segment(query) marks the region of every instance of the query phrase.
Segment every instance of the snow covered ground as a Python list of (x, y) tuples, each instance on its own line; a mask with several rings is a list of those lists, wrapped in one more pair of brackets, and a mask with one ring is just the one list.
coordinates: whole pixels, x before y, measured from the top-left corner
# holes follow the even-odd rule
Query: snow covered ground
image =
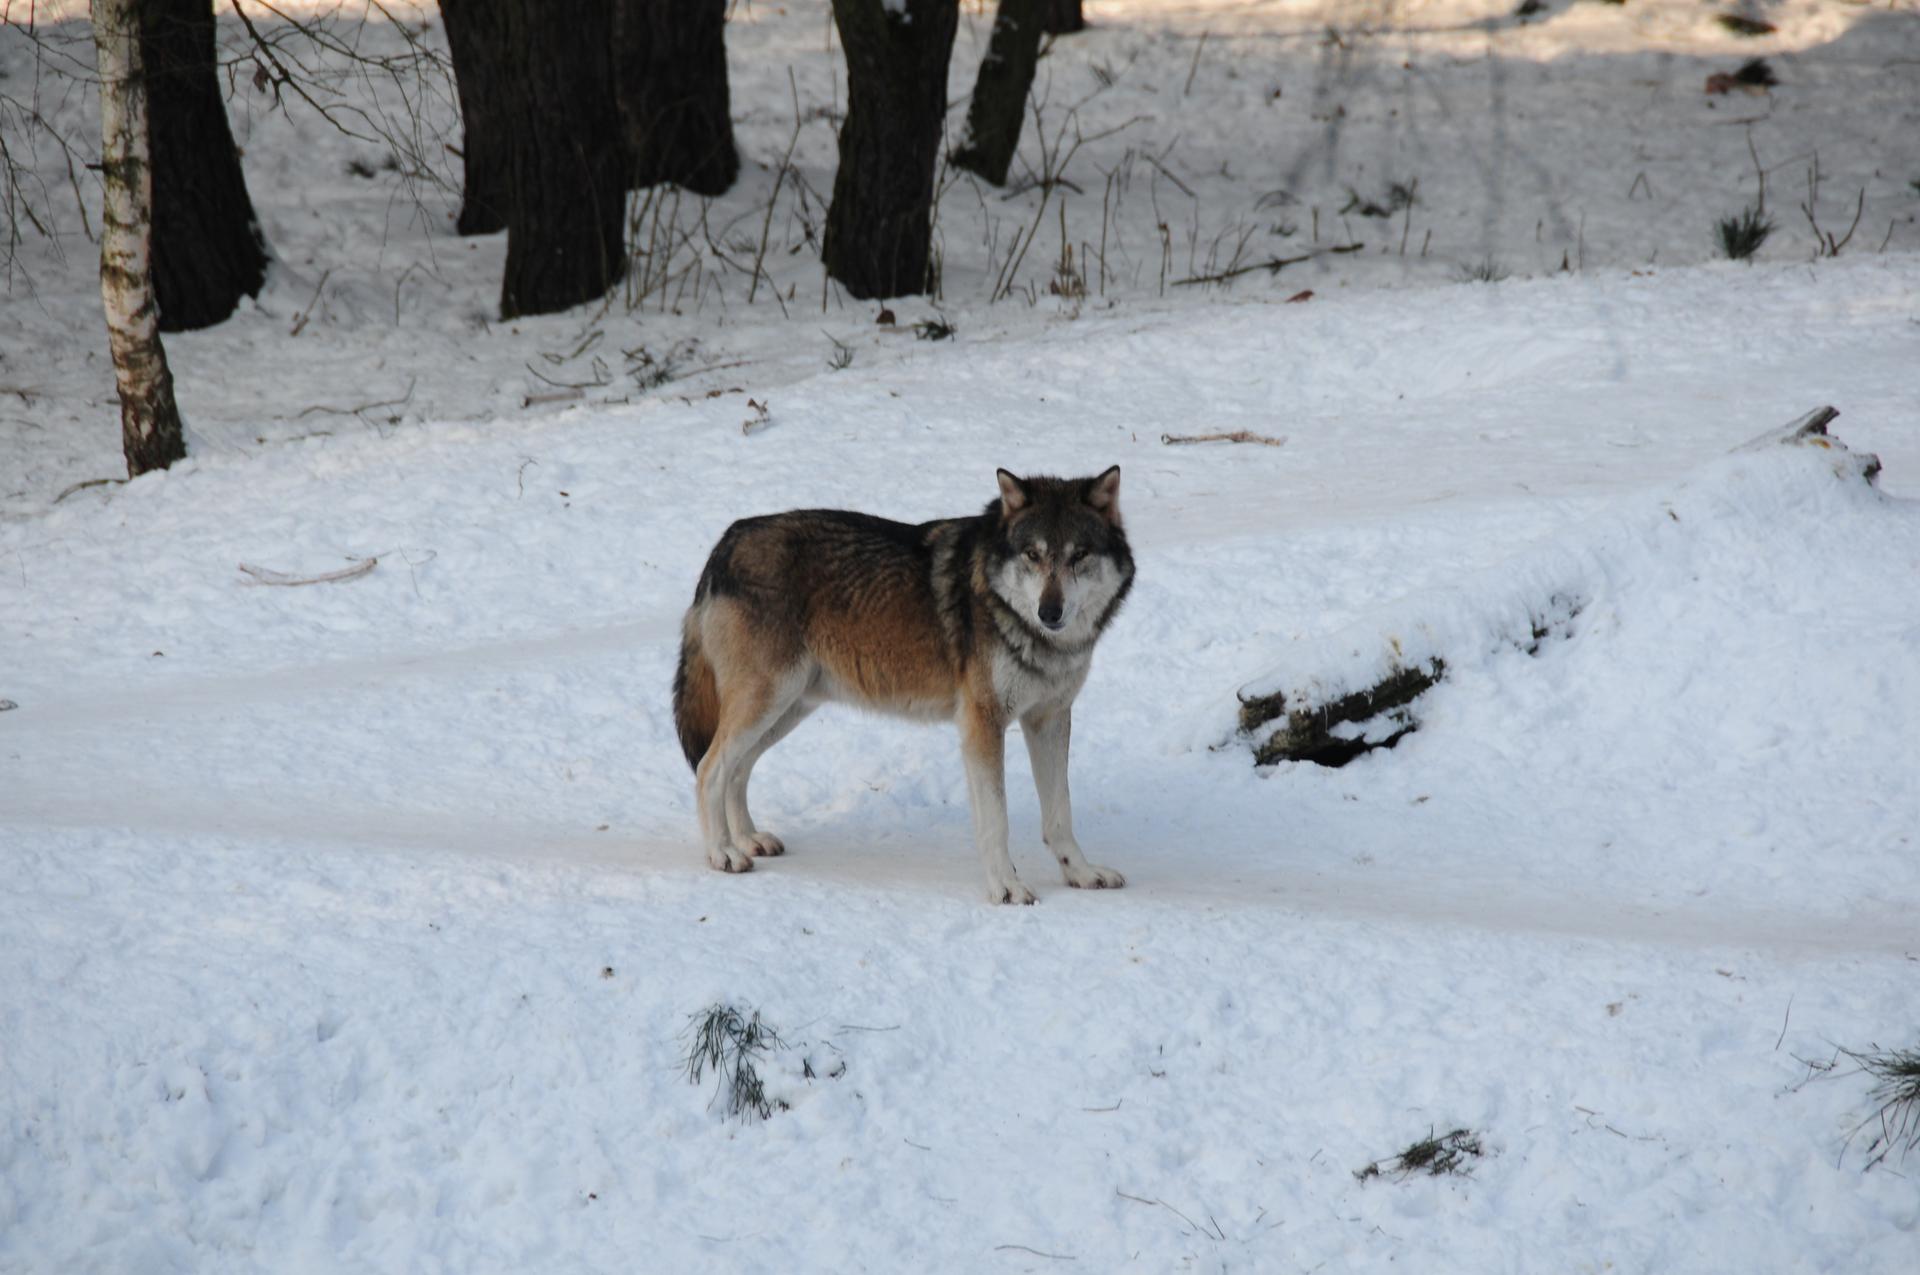
[[(1809, 1070), (1843, 1046), (1912, 1044), (1920, 1022), (1920, 258), (1913, 254), (1912, 8), (1767, 5), (1779, 36), (1737, 42), (1692, 4), (1572, 5), (1522, 27), (1466, 1), (1386, 7), (1327, 43), (1328, 8), (1093, 2), (1094, 30), (1057, 46), (1056, 102), (1084, 93), (1090, 65), (1134, 60), (1089, 129), (1143, 110), (1208, 229), (1246, 218), (1315, 131), (1308, 85), (1350, 90), (1335, 162), (1261, 213), (1324, 217), (1392, 155), (1424, 157), (1408, 250), (1339, 255), (1220, 290), (1158, 288), (1159, 244), (1080, 306), (1046, 293), (989, 304), (989, 243), (1039, 201), (946, 200), (948, 341), (920, 342), (821, 292), (796, 210), (777, 241), (791, 316), (718, 273), (703, 302), (490, 325), (501, 243), (464, 244), (343, 164), (356, 150), (315, 123), (246, 112), (248, 173), (281, 264), (264, 299), (215, 331), (168, 339), (197, 442), (188, 463), (129, 485), (60, 492), (116, 468), (114, 419), (87, 246), (73, 218), (63, 259), (29, 239), (34, 288), (0, 303), (0, 736), (0, 1270), (434, 1270), (1905, 1270), (1920, 1244), (1913, 1162), (1862, 1172), (1863, 1081)], [(1021, 748), (1009, 750), (1016, 861), (1043, 899), (1031, 910), (985, 906), (952, 732), (825, 712), (756, 773), (757, 812), (792, 848), (738, 879), (705, 869), (666, 699), (680, 616), (708, 545), (734, 516), (822, 503), (917, 519), (972, 510), (992, 494), (993, 468), (1088, 472), (1117, 462), (1142, 576), (1082, 696), (1074, 777), (1082, 841), (1130, 879), (1120, 894), (1066, 891), (1047, 870)], [(1488, 643), (1423, 700), (1418, 734), (1342, 769), (1254, 766), (1231, 732), (1235, 689), (1349, 676), (1422, 621), (1470, 632), (1535, 584), (1573, 582), (1585, 605), (1536, 656)], [(1830, 190), (1869, 189), (1860, 243), (1821, 261), (1789, 214), (1758, 266), (1708, 262), (1707, 224), (1754, 189), (1739, 109), (1769, 163), (1816, 139)], [(785, 64), (808, 105), (832, 100), (823, 4), (737, 14), (735, 107), (748, 159), (777, 161), (792, 125)], [(718, 999), (758, 1008), (794, 1046), (769, 1062), (772, 1120), (727, 1122), (681, 1074), (687, 1018)], [(1484, 1139), (1471, 1176), (1358, 1182), (1353, 1171), (1456, 1126)], [(1730, 450), (1824, 402), (1837, 439), (1885, 462), (1877, 491), (1815, 449)], [(1794, 69), (1770, 102), (1707, 102), (1698, 79), (1754, 50)], [(1587, 252), (1568, 273), (1520, 196), (1525, 157)], [(364, 578), (291, 590), (254, 585), (237, 565), (320, 573), (372, 556)], [(1166, 446), (1160, 435), (1239, 429), (1285, 438), (1283, 446)], [(1522, 279), (1455, 283), (1483, 234)], [(1096, 235), (1101, 173), (1147, 139), (1116, 135), (1086, 168)], [(795, 154), (826, 190), (832, 134), (816, 122)], [(1395, 106), (1379, 79), (1405, 60), (1432, 85)], [(714, 208), (730, 218), (765, 206), (770, 170)], [(1247, 121), (1268, 75), (1285, 85), (1271, 133)], [(524, 404), (545, 378), (589, 386), (575, 402)], [(1490, 135), (1493, 87), (1525, 97)], [(1656, 197), (1625, 198), (1641, 150)], [(828, 334), (855, 347), (853, 366), (830, 372)], [(1594, 106), (1645, 78), (1632, 112)], [(646, 387), (641, 346), (678, 378)], [(972, 80), (964, 24), (954, 83)]]

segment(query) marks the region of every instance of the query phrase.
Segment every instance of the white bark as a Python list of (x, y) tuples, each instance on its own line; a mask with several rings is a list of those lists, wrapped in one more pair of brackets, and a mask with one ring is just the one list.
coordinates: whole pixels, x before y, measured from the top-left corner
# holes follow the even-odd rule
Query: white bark
[(100, 81), (104, 207), (100, 257), (103, 302), (122, 411), (123, 441), (130, 476), (165, 467), (185, 454), (172, 380), (160, 339), (150, 264), (152, 188), (149, 158), (146, 87), (141, 61), (139, 0), (92, 0), (92, 12)]

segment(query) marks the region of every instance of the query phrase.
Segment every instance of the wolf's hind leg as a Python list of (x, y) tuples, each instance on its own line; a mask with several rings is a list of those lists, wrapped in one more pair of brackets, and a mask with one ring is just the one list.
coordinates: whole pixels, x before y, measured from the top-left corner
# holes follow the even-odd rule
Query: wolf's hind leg
[(725, 812), (732, 848), (752, 856), (777, 856), (784, 852), (784, 840), (770, 832), (758, 830), (748, 808), (747, 792), (752, 770), (762, 756), (810, 715), (817, 706), (797, 698), (729, 771), (726, 795)]
[(804, 679), (796, 679), (791, 686), (782, 686), (763, 676), (734, 679), (721, 685), (721, 707), (714, 737), (697, 770), (697, 799), (706, 854), (712, 868), (727, 872), (746, 872), (753, 867), (754, 850), (741, 847), (744, 839), (734, 835), (729, 824), (729, 799), (737, 780), (744, 798), (743, 761), (749, 766), (762, 740), (792, 706), (804, 686)]
[(1125, 881), (1120, 872), (1087, 862), (1074, 836), (1068, 774), (1068, 760), (1071, 731), (1071, 707), (1029, 715), (1021, 720), (1042, 815), (1044, 841), (1059, 863), (1066, 883), (1071, 887), (1095, 889), (1124, 887)]

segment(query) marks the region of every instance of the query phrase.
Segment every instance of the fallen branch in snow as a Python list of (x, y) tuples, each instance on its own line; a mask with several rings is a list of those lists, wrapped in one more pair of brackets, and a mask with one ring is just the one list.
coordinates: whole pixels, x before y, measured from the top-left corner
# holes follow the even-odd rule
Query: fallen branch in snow
[(297, 413), (296, 420), (315, 414), (355, 415), (378, 408), (404, 405), (410, 401), (417, 385), (417, 377), (411, 377), (405, 393), (400, 398), (366, 403), (351, 407), (335, 407), (328, 405), (312, 405)]
[(995, 1251), (1024, 1251), (1043, 1258), (1066, 1261), (1077, 1261), (1077, 1256), (1069, 1255), (1050, 1253), (1019, 1244), (1001, 1244), (995, 1246)]
[[(1445, 672), (1445, 661), (1437, 656), (1423, 667), (1402, 668), (1373, 686), (1325, 704), (1308, 704), (1289, 710), (1284, 692), (1241, 701), (1241, 729), (1250, 733), (1285, 713), (1287, 723), (1255, 747), (1255, 765), (1270, 765), (1284, 760), (1313, 762), (1328, 767), (1340, 767), (1363, 753), (1379, 748), (1392, 748), (1419, 725), (1403, 707), (1440, 681)], [(1384, 715), (1389, 725), (1386, 735), (1370, 740), (1367, 732), (1337, 737), (1333, 728), (1351, 723), (1364, 723)]]
[(244, 563), (238, 564), (238, 569), (253, 579), (256, 584), (289, 587), (352, 580), (368, 574), (378, 565), (379, 558), (370, 556), (349, 567), (314, 576), (300, 577)]
[(81, 490), (104, 485), (117, 485), (124, 484), (127, 480), (122, 478), (112, 477), (104, 477), (86, 480), (71, 484), (60, 492), (51, 503), (58, 504), (69, 496)]
[(1287, 440), (1285, 436), (1274, 437), (1256, 434), (1248, 430), (1242, 429), (1228, 432), (1220, 432), (1196, 435), (1184, 435), (1162, 434), (1161, 442), (1166, 445), (1194, 444), (1212, 442), (1253, 443), (1271, 446), (1283, 446)]
[(1338, 245), (1314, 252), (1292, 257), (1277, 257), (1213, 274), (1199, 275), (1173, 281), (1172, 286), (1187, 286), (1197, 284), (1220, 283), (1260, 270), (1275, 274), (1287, 266), (1308, 261), (1322, 255), (1355, 253), (1365, 248), (1363, 243), (1356, 242), (1345, 245)]

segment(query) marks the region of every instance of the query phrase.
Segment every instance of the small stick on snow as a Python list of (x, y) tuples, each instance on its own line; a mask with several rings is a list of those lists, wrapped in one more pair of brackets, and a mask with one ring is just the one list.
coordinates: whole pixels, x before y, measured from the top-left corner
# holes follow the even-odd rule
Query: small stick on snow
[(1277, 257), (1213, 274), (1193, 276), (1173, 281), (1172, 286), (1189, 286), (1197, 284), (1220, 283), (1260, 270), (1275, 274), (1287, 266), (1311, 260), (1318, 256), (1328, 254), (1346, 254), (1360, 251), (1366, 246), (1358, 241), (1344, 245), (1334, 246), (1324, 250), (1293, 257)]
[(339, 570), (308, 577), (300, 577), (244, 563), (238, 564), (238, 569), (259, 585), (299, 586), (356, 579), (369, 573), (377, 566), (379, 558), (371, 557)]
[(1163, 434), (1160, 441), (1166, 445), (1194, 444), (1211, 442), (1248, 443), (1272, 446), (1283, 446), (1287, 440), (1286, 436), (1275, 437), (1256, 434), (1248, 430), (1242, 429), (1229, 432), (1222, 432), (1194, 435), (1183, 435)]
[(295, 419), (301, 419), (314, 414), (355, 415), (379, 408), (400, 406), (410, 402), (417, 384), (417, 377), (411, 377), (406, 392), (401, 398), (366, 403), (352, 407), (335, 407), (327, 405), (312, 405), (297, 413)]
[(1022, 1251), (1053, 1260), (1076, 1261), (1077, 1256), (1044, 1252), (1021, 1244), (1002, 1244), (996, 1246), (996, 1251), (1004, 1251), (1015, 1250)]
[(77, 482), (67, 487), (54, 499), (53, 504), (58, 504), (69, 496), (81, 490), (98, 486), (125, 484), (126, 479), (111, 477), (103, 477)]

